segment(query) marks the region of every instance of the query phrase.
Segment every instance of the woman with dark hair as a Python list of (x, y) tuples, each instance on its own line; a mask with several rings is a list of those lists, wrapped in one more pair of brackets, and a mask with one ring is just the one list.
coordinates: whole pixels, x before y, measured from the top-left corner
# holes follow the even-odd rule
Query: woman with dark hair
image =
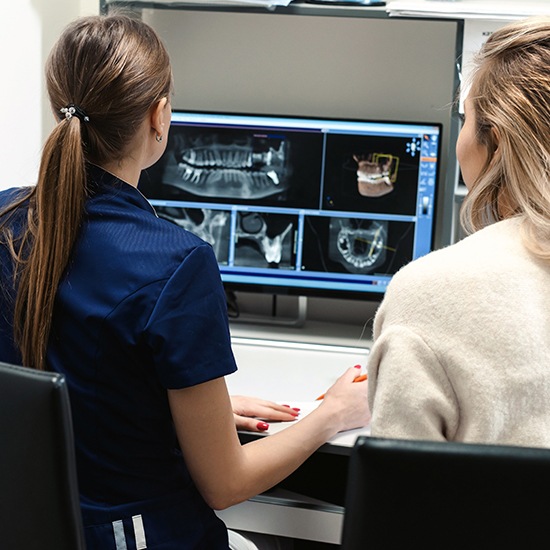
[[(123, 15), (82, 18), (67, 27), (50, 54), (46, 68), (46, 83), (52, 109), (59, 121), (45, 143), (37, 186), (0, 192), (0, 266), (1, 274), (0, 361), (64, 373), (70, 390), (82, 511), (89, 550), (121, 550), (127, 548), (181, 549), (185, 548), (228, 549), (227, 531), (212, 510), (238, 503), (279, 483), (336, 432), (364, 425), (369, 419), (365, 383), (352, 383), (357, 371), (349, 368), (327, 393), (319, 408), (283, 432), (243, 446), (239, 441), (224, 377), (237, 369), (230, 344), (225, 297), (211, 246), (185, 230), (160, 218), (136, 188), (141, 171), (161, 158), (170, 126), (172, 77), (169, 59), (163, 44), (147, 24)], [(237, 409), (246, 414), (247, 404), (241, 400)], [(285, 420), (294, 417), (280, 407)], [(259, 403), (275, 412), (274, 404)]]

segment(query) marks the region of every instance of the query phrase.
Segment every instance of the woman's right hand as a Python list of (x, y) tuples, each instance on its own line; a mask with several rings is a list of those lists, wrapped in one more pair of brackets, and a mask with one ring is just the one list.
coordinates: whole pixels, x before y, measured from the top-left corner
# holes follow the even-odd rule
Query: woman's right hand
[(365, 426), (370, 422), (371, 416), (370, 410), (368, 404), (368, 380), (358, 382), (354, 382), (355, 378), (360, 374), (359, 367), (352, 367), (342, 374), (332, 386), (327, 391), (319, 408), (330, 410), (331, 415), (335, 415), (338, 420), (338, 431), (348, 430)]

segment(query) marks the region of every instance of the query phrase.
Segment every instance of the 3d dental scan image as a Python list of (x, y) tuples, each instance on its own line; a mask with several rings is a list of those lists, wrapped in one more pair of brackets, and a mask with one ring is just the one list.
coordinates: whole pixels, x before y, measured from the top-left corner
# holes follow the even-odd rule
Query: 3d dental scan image
[(416, 211), (420, 167), (426, 161), (421, 158), (421, 138), (402, 136), (367, 136), (339, 134), (327, 136), (325, 180), (325, 208), (333, 210), (362, 210), (370, 212), (411, 215)]
[(373, 153), (352, 156), (357, 164), (357, 181), (358, 191), (360, 195), (374, 197), (382, 196), (391, 192), (394, 190), (394, 184), (396, 180), (399, 161), (399, 158), (392, 155)]

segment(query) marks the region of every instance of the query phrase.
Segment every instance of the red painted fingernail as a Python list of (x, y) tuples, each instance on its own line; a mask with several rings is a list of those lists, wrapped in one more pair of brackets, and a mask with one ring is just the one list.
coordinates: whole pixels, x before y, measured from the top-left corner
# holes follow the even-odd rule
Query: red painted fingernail
[(294, 407), (294, 408), (291, 409), (298, 412), (300, 411), (300, 408), (298, 408)]
[(355, 365), (354, 368), (361, 369), (361, 365)]
[(268, 430), (269, 426), (269, 424), (265, 422), (258, 422), (257, 427), (259, 430), (263, 431)]
[(286, 404), (283, 404), (282, 406), (290, 408), (290, 406)]

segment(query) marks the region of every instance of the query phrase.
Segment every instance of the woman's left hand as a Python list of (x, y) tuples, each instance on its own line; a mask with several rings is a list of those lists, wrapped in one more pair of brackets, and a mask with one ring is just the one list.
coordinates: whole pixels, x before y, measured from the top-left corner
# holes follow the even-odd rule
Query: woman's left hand
[(268, 421), (281, 421), (286, 422), (296, 420), (299, 414), (299, 409), (293, 408), (287, 405), (280, 405), (274, 402), (269, 401), (247, 396), (235, 396), (230, 396), (236, 426), (238, 430), (242, 430), (258, 432), (266, 431), (269, 427)]

